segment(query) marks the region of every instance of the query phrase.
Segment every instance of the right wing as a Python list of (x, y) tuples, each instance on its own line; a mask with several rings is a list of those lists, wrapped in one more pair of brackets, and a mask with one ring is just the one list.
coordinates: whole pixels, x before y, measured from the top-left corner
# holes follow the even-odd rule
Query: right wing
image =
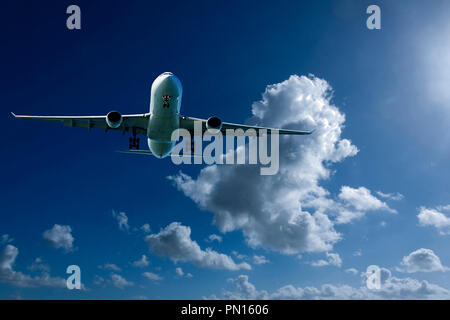
[(18, 115), (11, 113), (15, 118), (51, 122), (59, 122), (65, 126), (74, 127), (84, 127), (89, 129), (93, 128), (97, 128), (105, 130), (119, 130), (123, 132), (132, 132), (134, 128), (137, 134), (147, 135), (147, 131), (149, 115), (147, 114), (122, 115), (123, 120), (121, 125), (117, 128), (110, 128), (106, 122), (106, 116), (40, 116)]
[[(313, 131), (290, 130), (288, 129), (280, 129), (264, 127), (246, 125), (223, 122), (221, 132), (226, 135), (226, 129), (232, 129), (234, 130), (241, 129), (245, 131), (249, 129), (255, 130), (256, 134), (260, 134), (260, 131), (266, 131), (269, 135), (271, 130), (277, 130), (279, 135), (310, 135)], [(194, 131), (194, 122), (200, 122), (202, 126), (202, 134), (207, 130), (206, 125), (207, 120), (205, 119), (181, 116), (180, 119), (180, 128), (186, 129), (192, 132)]]

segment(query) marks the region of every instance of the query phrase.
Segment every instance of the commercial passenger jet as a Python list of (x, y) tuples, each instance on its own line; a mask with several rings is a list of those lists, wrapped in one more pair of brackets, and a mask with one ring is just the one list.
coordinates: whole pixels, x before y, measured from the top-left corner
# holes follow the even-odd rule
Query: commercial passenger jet
[[(155, 79), (151, 87), (150, 113), (128, 115), (124, 115), (114, 110), (103, 116), (33, 116), (12, 114), (15, 118), (53, 122), (59, 122), (66, 126), (73, 127), (99, 128), (105, 130), (118, 130), (131, 133), (129, 149), (121, 152), (153, 155), (159, 158), (169, 155), (177, 142), (171, 140), (172, 132), (177, 129), (182, 128), (190, 131), (192, 137), (194, 132), (194, 125), (197, 121), (201, 123), (202, 133), (207, 130), (212, 133), (221, 132), (225, 134), (227, 129), (254, 129), (258, 134), (262, 130), (278, 130), (279, 134), (300, 135), (309, 135), (313, 131), (304, 131), (277, 129), (243, 125), (223, 122), (217, 117), (211, 117), (207, 120), (183, 116), (179, 114), (181, 105), (182, 87), (180, 80), (173, 74), (169, 72), (164, 72)], [(147, 138), (149, 150), (139, 150), (139, 139), (136, 135), (143, 135)]]

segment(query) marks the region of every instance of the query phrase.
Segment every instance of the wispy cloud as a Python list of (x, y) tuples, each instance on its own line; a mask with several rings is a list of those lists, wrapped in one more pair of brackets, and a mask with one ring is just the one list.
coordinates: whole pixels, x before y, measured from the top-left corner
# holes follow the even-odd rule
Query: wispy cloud
[(163, 276), (162, 278), (160, 275), (150, 272), (145, 272), (141, 274), (143, 275), (143, 276), (148, 279), (154, 281), (159, 281), (163, 280)]
[(261, 255), (254, 255), (253, 258), (253, 263), (257, 264), (258, 265), (266, 264), (270, 262), (265, 256)]
[(116, 219), (117, 222), (119, 226), (119, 229), (123, 231), (129, 231), (128, 217), (127, 216), (125, 212), (117, 212), (113, 210), (112, 213), (113, 218)]
[(121, 267), (120, 269), (117, 265), (109, 263), (106, 263), (106, 264), (98, 266), (99, 269), (112, 271), (119, 272), (121, 271)]
[(389, 199), (395, 201), (399, 201), (403, 199), (404, 197), (401, 193), (395, 192), (397, 193), (384, 193), (380, 191), (377, 191), (376, 194), (382, 198)]
[(39, 271), (44, 273), (48, 273), (50, 272), (50, 268), (48, 264), (43, 262), (42, 258), (37, 257), (33, 262), (28, 268), (31, 271)]
[(222, 237), (219, 235), (215, 234), (211, 234), (211, 236), (210, 234), (206, 240), (207, 242), (211, 242), (216, 241), (220, 243), (221, 241), (222, 243)]
[(118, 288), (123, 289), (134, 285), (134, 283), (127, 280), (123, 277), (120, 275), (116, 274), (112, 274), (111, 277), (112, 285)]
[(140, 229), (145, 233), (150, 233), (151, 231), (150, 225), (147, 223), (143, 225), (142, 225)]
[(326, 252), (326, 259), (322, 259), (317, 261), (311, 262), (311, 265), (315, 267), (333, 266), (340, 267), (342, 266), (342, 260), (339, 255), (340, 254), (334, 253), (330, 253)]
[(0, 243), (1, 245), (6, 244), (13, 242), (14, 238), (13, 240), (8, 234), (3, 234), (0, 238)]
[(146, 255), (144, 253), (139, 260), (133, 262), (132, 265), (136, 267), (142, 268), (148, 266), (149, 264), (149, 262)]

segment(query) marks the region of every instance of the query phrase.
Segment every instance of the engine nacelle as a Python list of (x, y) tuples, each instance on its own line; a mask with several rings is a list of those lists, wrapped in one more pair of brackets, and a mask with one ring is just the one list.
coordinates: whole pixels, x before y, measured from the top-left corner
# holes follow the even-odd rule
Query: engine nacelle
[(207, 121), (206, 123), (206, 127), (209, 132), (213, 134), (215, 134), (221, 131), (222, 127), (222, 121), (217, 117), (210, 117)]
[(112, 111), (107, 114), (106, 119), (107, 125), (111, 128), (115, 129), (120, 127), (122, 123), (123, 119), (121, 114), (119, 112), (115, 111)]

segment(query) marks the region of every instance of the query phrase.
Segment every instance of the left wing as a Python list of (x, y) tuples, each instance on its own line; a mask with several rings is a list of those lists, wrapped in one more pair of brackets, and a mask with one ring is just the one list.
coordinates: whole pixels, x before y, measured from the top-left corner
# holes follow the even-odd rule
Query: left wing
[[(261, 130), (266, 130), (267, 133), (270, 134), (270, 130), (278, 130), (278, 134), (289, 135), (309, 135), (314, 131), (305, 131), (295, 130), (281, 129), (253, 126), (237, 124), (223, 122), (221, 128), (221, 132), (225, 135), (227, 129), (234, 129), (232, 130), (240, 129), (244, 130), (250, 129), (254, 129), (259, 136)], [(202, 123), (202, 132), (207, 130), (206, 124), (208, 120), (197, 118), (181, 116), (180, 119), (180, 128), (183, 128), (193, 132), (194, 130), (194, 124), (197, 120)]]
[(147, 131), (149, 115), (147, 114), (122, 115), (122, 122), (120, 126), (116, 128), (113, 128), (108, 125), (106, 121), (106, 116), (40, 116), (18, 115), (11, 113), (15, 118), (51, 122), (58, 122), (69, 127), (84, 127), (89, 129), (93, 128), (97, 128), (105, 130), (119, 130), (123, 132), (131, 132), (136, 129), (136, 134), (146, 135)]

